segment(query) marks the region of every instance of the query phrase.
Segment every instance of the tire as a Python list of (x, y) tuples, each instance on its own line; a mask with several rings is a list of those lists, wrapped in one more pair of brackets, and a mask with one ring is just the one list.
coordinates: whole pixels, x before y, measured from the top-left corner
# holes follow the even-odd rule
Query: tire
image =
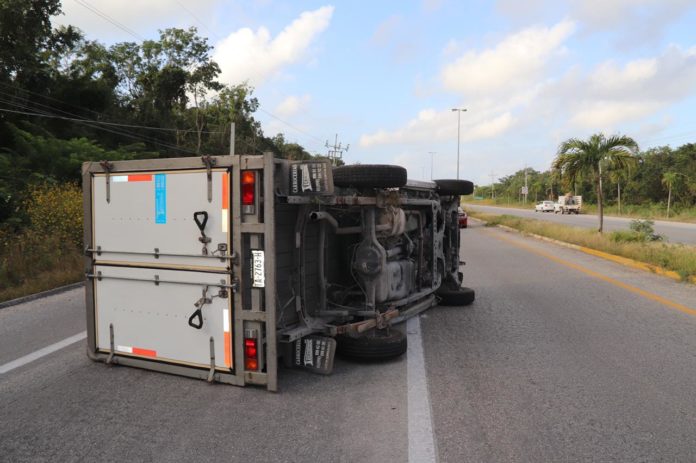
[(391, 359), (399, 356), (403, 354), (407, 351), (407, 337), (400, 331), (392, 328), (383, 330), (372, 330), (365, 334), (358, 337), (342, 336), (336, 336), (337, 346), (336, 351), (338, 355), (353, 359), (371, 361), (379, 361)]
[(460, 180), (445, 179), (441, 180), (434, 180), (438, 187), (438, 190), (441, 195), (468, 195), (472, 194), (474, 190), (474, 186), (472, 182), (465, 180)]
[(440, 299), (440, 305), (445, 306), (463, 306), (472, 304), (475, 299), (475, 292), (473, 289), (464, 287), (454, 290), (447, 289), (438, 291), (437, 295)]
[(343, 187), (348, 187), (389, 188), (403, 187), (407, 182), (407, 170), (401, 166), (391, 165), (350, 165), (337, 167), (333, 169), (333, 181), (336, 186)]

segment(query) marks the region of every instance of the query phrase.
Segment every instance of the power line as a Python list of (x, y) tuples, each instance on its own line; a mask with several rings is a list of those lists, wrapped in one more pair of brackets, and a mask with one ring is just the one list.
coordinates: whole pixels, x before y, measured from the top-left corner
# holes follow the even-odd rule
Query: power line
[[(74, 118), (64, 118), (60, 116), (53, 115), (44, 111), (39, 113), (35, 112), (13, 110), (4, 108), (0, 108), (0, 112), (20, 114), (40, 117), (66, 119), (89, 126), (93, 128), (139, 141), (146, 141), (158, 145), (162, 147), (196, 155), (199, 154), (194, 151), (173, 145), (168, 144), (159, 140), (149, 137), (141, 136), (96, 125), (93, 122)], [(0, 99), (0, 102), (27, 109), (33, 109), (23, 105)], [(38, 111), (43, 111), (39, 109)]]
[(75, 2), (91, 11), (115, 26), (138, 39), (144, 41), (145, 39), (140, 35), (136, 32), (122, 24), (105, 13), (104, 13), (86, 2), (86, 0), (75, 0)]
[(191, 11), (179, 0), (175, 0), (177, 4), (191, 16), (197, 22), (213, 35), (219, 40), (222, 40), (222, 37), (215, 32), (210, 28), (202, 21)]
[(321, 139), (299, 128), (280, 118), (259, 106), (258, 109), (262, 112), (275, 119), (296, 131), (305, 135), (313, 139), (322, 144), (325, 142)]
[[(148, 126), (125, 124), (106, 122), (94, 120), (67, 117), (49, 114), (44, 114), (7, 110), (3, 110), (6, 112), (14, 112), (22, 114), (51, 118), (95, 124), (131, 128), (136, 128), (148, 130), (154, 130), (174, 132), (179, 132), (184, 129), (178, 129), (154, 127)], [(201, 131), (201, 133), (212, 134), (217, 134), (226, 133), (223, 131)], [(7, 101), (0, 99), (0, 102), (11, 103)]]
[[(81, 118), (65, 117), (47, 113), (43, 114), (31, 113), (25, 113), (26, 115), (39, 116), (72, 121), (85, 122), (102, 125), (150, 130), (176, 132), (184, 131), (183, 129), (167, 128), (129, 124), (115, 123)], [(221, 134), (227, 132), (221, 131), (202, 131), (199, 133), (214, 134)], [(13, 103), (0, 99), (0, 102), (11, 104)], [(8, 95), (1, 91), (0, 94)], [(49, 108), (59, 111), (57, 108)], [(28, 107), (22, 106), (26, 109)], [(40, 106), (46, 106), (44, 105), (39, 105)]]
[[(40, 113), (34, 112), (13, 110), (5, 108), (0, 108), (0, 112), (19, 114), (38, 117), (53, 118), (67, 120), (83, 124), (96, 129), (127, 137), (134, 140), (148, 142), (167, 148), (191, 154), (198, 155), (196, 151), (166, 143), (150, 137), (140, 136), (129, 133), (111, 129), (99, 126), (99, 121), (95, 121), (59, 116), (47, 113), (45, 111)], [(261, 154), (263, 151), (251, 144), (243, 140), (238, 140), (243, 144)], [(0, 103), (10, 104), (17, 107), (26, 108), (27, 106), (0, 99)], [(207, 133), (225, 133), (223, 132), (204, 132)]]

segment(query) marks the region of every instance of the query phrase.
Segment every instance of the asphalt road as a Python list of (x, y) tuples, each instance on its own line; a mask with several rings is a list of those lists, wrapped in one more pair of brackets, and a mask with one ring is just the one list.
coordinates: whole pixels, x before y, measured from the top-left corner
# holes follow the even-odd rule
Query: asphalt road
[[(512, 208), (466, 204), (464, 209), (486, 213), (505, 214), (548, 221), (577, 227), (597, 229), (599, 221), (597, 215), (589, 214), (569, 215), (535, 212), (533, 204), (527, 209)], [(665, 221), (655, 221), (654, 226), (655, 232), (664, 236), (668, 242), (696, 245), (696, 223), (689, 223)], [(604, 216), (604, 231), (611, 231), (629, 229), (630, 222), (635, 219)]]
[[(0, 375), (0, 461), (286, 461), (359, 462), (654, 461), (696, 462), (696, 288), (533, 239), (475, 225), (462, 232), (465, 284), (477, 290), (477, 301), (470, 307), (438, 307), (421, 316), (422, 353), (417, 322), (409, 323), (409, 354), (387, 364), (361, 364), (337, 360), (334, 375), (325, 377), (294, 370), (281, 371), (279, 394), (259, 389), (207, 384), (201, 381), (88, 361), (82, 340)], [(82, 293), (74, 291), (0, 310), (0, 370), (11, 361), (84, 331)]]

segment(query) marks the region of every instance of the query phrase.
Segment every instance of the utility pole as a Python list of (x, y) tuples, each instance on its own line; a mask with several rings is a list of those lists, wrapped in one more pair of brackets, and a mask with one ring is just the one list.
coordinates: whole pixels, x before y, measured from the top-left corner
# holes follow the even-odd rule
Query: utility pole
[(493, 199), (495, 198), (494, 187), (494, 181), (495, 175), (493, 171), (492, 170), (490, 174), (491, 180), (491, 199)]
[(525, 178), (524, 197), (524, 201), (525, 205), (527, 203), (528, 191), (528, 185), (527, 178), (528, 180), (527, 170), (527, 166), (525, 163), (524, 174)]
[(431, 156), (431, 164), (430, 175), (430, 179), (433, 180), (433, 174), (434, 158), (434, 154), (435, 156), (436, 152), (429, 152), (429, 153)]
[(330, 146), (328, 140), (326, 142), (325, 147), (329, 149), (328, 156), (330, 160), (333, 165), (337, 165), (339, 159), (342, 159), (343, 152), (349, 150), (349, 144), (344, 147), (338, 141), (338, 134), (336, 134), (334, 144)]
[(459, 180), (459, 175), (460, 153), (460, 126), (461, 112), (465, 112), (468, 110), (465, 108), (453, 108), (451, 109), (454, 113), (455, 110), (458, 114), (458, 128), (457, 135), (458, 133), (457, 142), (457, 180)]

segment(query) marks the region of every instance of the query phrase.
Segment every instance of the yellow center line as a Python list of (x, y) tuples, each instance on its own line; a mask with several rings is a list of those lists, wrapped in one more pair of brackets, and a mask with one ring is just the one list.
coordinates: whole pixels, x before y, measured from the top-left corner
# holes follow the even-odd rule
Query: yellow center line
[(617, 280), (582, 266), (560, 258), (530, 246), (500, 235), (496, 233), (487, 232), (496, 238), (546, 258), (555, 262), (611, 284), (659, 303), (693, 316), (696, 316), (696, 309), (691, 308), (663, 297)]

